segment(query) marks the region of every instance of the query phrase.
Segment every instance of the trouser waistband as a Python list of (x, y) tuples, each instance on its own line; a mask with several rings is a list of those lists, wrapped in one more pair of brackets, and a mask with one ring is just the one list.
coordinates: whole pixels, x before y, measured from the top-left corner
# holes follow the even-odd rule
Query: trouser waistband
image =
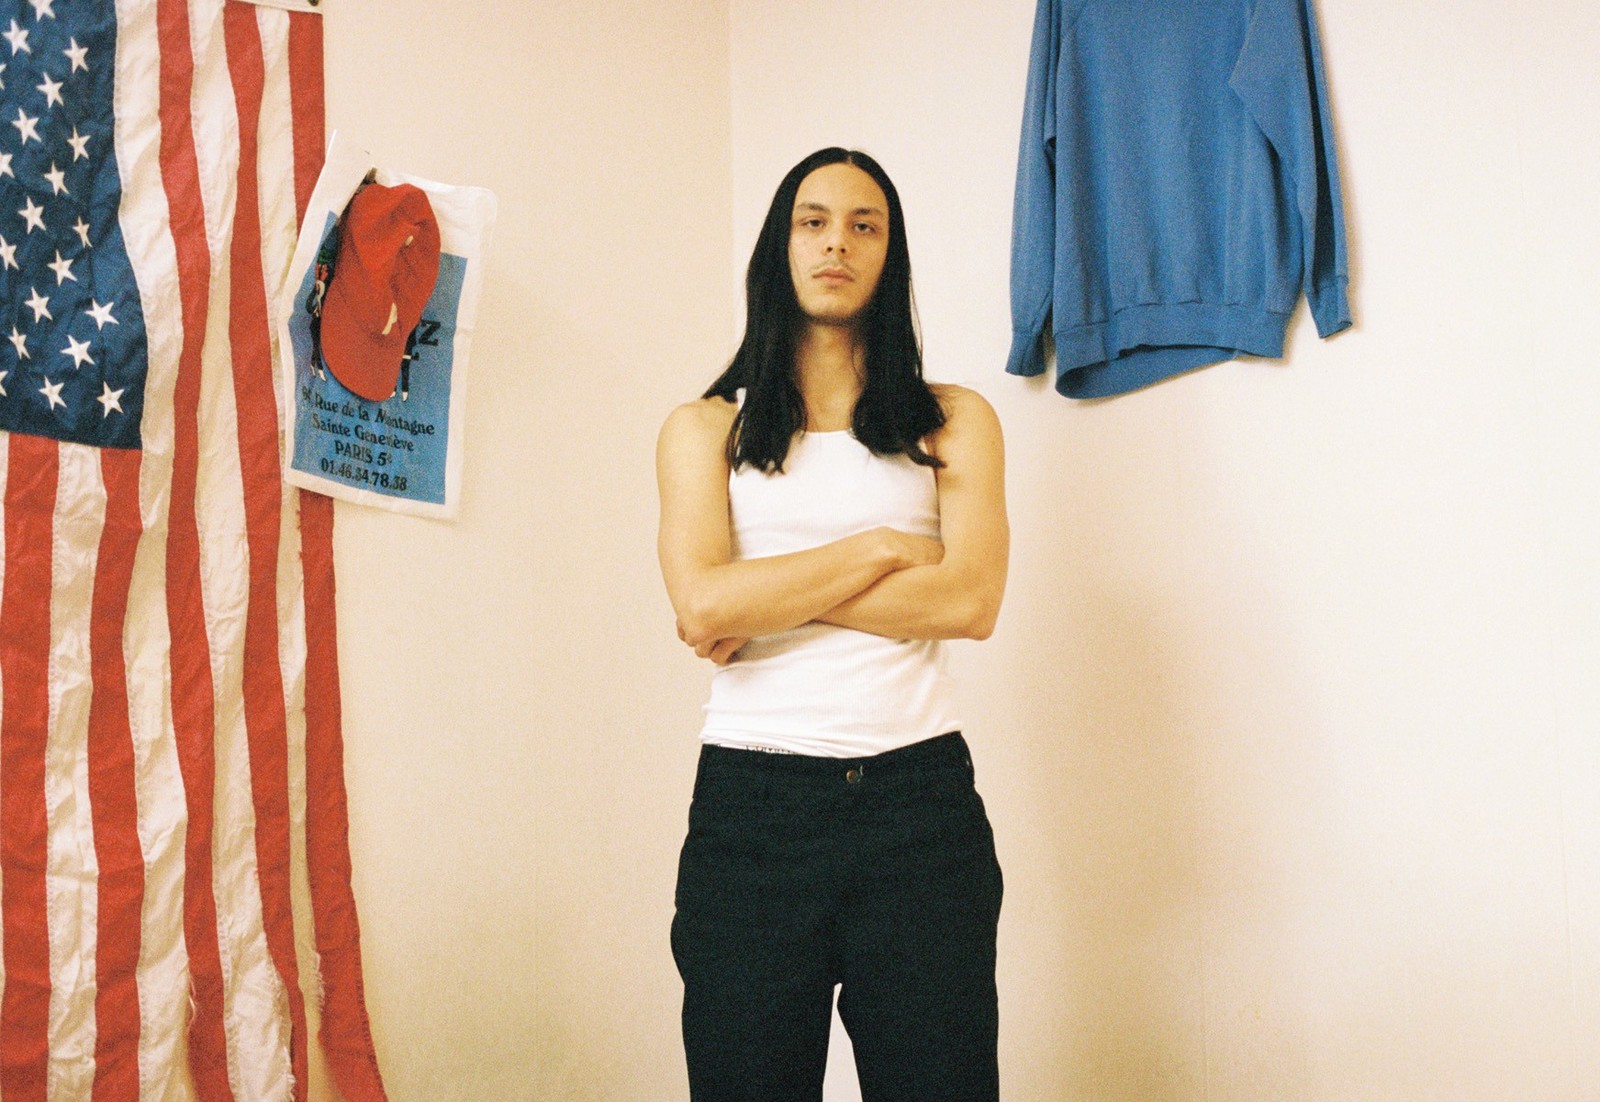
[(845, 758), (767, 752), (706, 744), (702, 746), (699, 769), (701, 777), (709, 773), (725, 775), (744, 773), (771, 778), (830, 778), (842, 775), (851, 781), (869, 777), (876, 778), (958, 767), (970, 771), (972, 767), (969, 749), (960, 731), (954, 731), (875, 755)]

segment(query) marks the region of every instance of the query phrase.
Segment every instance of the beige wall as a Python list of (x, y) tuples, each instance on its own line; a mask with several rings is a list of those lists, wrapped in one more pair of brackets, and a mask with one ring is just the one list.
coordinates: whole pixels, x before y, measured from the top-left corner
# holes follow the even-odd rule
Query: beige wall
[(726, 276), (730, 249), (726, 4), (716, 0), (610, 4), (337, 0), (326, 18), (329, 123), (364, 141), (384, 164), (441, 180), (489, 186), (500, 205), (471, 367), (463, 508), (456, 523), (420, 522), (341, 505), (335, 524), (353, 847), (374, 1033), (394, 1102), (494, 1102), (527, 1099), (631, 1100), (670, 1097), (678, 1079), (677, 979), (666, 943), (675, 865), (693, 772), (700, 671), (675, 638), (655, 564), (654, 436), (661, 418), (725, 357), (733, 307)]
[[(1015, 548), (1009, 600), (993, 640), (955, 647), (968, 725), (1008, 878), (1002, 933), (1002, 1069), (1008, 1102), (1600, 1101), (1600, 527), (1600, 357), (1590, 336), (1600, 301), (1600, 14), (1591, 0), (1453, 4), (1319, 0), (1350, 208), (1357, 329), (1323, 344), (1301, 313), (1285, 361), (1224, 364), (1109, 403), (1076, 404), (1003, 373), (1010, 196), (1032, 5), (925, 0), (678, 0), (609, 4), (347, 2), (328, 14), (329, 117), (395, 168), (495, 189), (501, 208), (473, 365), (464, 512), (449, 525), (339, 508), (337, 546), (354, 853), (374, 1029), (394, 1099), (684, 1100), (667, 926), (706, 673), (678, 648), (654, 568), (651, 451), (658, 421), (721, 366), (740, 323), (737, 277), (777, 177), (820, 144), (860, 144), (880, 157), (904, 193), (931, 377), (977, 386), (997, 405), (1008, 433)], [(858, 1097), (836, 1059), (829, 1102)]]

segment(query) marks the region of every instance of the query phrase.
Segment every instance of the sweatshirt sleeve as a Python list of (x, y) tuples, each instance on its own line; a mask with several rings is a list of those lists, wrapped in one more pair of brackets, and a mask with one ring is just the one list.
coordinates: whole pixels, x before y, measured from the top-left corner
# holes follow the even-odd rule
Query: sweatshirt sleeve
[(1013, 334), (1006, 370), (1011, 374), (1033, 376), (1045, 371), (1043, 340), (1053, 298), (1055, 230), (1056, 69), (1059, 56), (1060, 0), (1038, 0), (1033, 32), (1019, 152), (1013, 217), (1010, 290)]
[(1277, 153), (1293, 190), (1300, 223), (1303, 258), (1302, 284), (1320, 337), (1326, 338), (1351, 326), (1344, 218), (1333, 128), (1313, 0), (1257, 0), (1250, 18), (1246, 38), (1229, 82)]

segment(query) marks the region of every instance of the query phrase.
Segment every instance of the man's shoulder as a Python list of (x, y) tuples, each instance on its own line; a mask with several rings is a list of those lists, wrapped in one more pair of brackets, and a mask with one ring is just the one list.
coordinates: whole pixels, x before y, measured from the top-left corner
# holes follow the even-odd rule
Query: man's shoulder
[(927, 439), (932, 455), (946, 462), (966, 461), (964, 457), (987, 454), (1000, 454), (1003, 449), (1002, 436), (998, 417), (990, 403), (976, 390), (953, 384), (929, 384), (945, 415), (945, 424)]
[(991, 421), (997, 419), (991, 404), (977, 391), (961, 385), (945, 383), (929, 383), (930, 387), (946, 416), (948, 424), (955, 421)]
[(718, 397), (708, 397), (693, 400), (677, 406), (669, 414), (662, 428), (662, 437), (716, 437), (719, 441), (725, 439), (738, 410), (737, 404)]

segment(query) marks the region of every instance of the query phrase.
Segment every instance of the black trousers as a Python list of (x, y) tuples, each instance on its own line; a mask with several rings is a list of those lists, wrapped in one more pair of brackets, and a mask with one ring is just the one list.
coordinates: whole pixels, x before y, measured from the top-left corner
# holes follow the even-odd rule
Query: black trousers
[(835, 983), (840, 985), (839, 1011), (854, 1048), (863, 1102), (994, 1102), (998, 1098), (995, 951), (1002, 882), (989, 823), (975, 788), (970, 756), (959, 732), (868, 758), (836, 759), (703, 747), (678, 878), (671, 945), (684, 984), (683, 1033), (693, 1102), (820, 1102)]

